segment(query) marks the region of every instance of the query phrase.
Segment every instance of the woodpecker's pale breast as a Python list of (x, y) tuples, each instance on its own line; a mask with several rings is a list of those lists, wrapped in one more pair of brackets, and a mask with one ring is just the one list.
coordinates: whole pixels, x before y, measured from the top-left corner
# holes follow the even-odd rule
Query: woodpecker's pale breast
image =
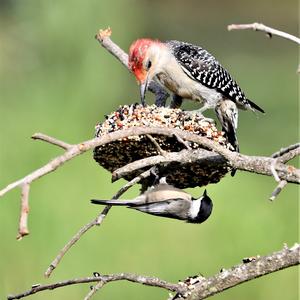
[(214, 107), (218, 101), (222, 99), (222, 94), (215, 90), (214, 89), (208, 88), (185, 74), (184, 69), (181, 65), (179, 65), (175, 58), (172, 54), (168, 48), (163, 51), (161, 51), (159, 59), (157, 63), (156, 69), (156, 80), (162, 85), (169, 89), (173, 93), (182, 97), (188, 99), (201, 102), (205, 101), (210, 107)]

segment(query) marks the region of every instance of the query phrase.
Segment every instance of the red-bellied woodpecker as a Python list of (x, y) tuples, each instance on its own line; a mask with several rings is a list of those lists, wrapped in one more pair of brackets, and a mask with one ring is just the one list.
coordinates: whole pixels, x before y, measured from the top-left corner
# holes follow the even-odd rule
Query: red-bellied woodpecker
[(249, 109), (253, 111), (265, 112), (260, 107), (245, 97), (245, 95), (237, 83), (230, 75), (209, 52), (202, 48), (188, 43), (176, 41), (169, 41), (164, 43), (157, 40), (145, 39), (139, 39), (132, 44), (129, 51), (129, 67), (132, 71), (140, 84), (141, 102), (145, 104), (145, 94), (148, 86), (151, 80), (155, 80), (174, 94), (171, 107), (180, 107), (183, 98), (189, 99), (203, 103), (203, 107), (197, 111), (202, 112), (209, 108), (215, 109), (217, 116), (228, 139), (237, 152), (238, 146), (236, 135), (238, 119), (238, 108), (245, 110)]

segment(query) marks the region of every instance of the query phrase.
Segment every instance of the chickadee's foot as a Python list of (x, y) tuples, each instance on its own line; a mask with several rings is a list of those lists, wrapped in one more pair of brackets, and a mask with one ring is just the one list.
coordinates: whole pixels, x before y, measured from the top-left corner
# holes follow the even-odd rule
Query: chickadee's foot
[(160, 180), (160, 176), (159, 178), (157, 167), (155, 167), (150, 170), (150, 174), (154, 177), (153, 184), (153, 186), (158, 184)]

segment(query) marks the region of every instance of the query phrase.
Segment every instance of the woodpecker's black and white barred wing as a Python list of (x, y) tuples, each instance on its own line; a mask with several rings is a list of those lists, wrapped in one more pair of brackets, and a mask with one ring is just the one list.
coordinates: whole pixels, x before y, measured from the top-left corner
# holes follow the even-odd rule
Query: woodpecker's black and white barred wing
[(235, 102), (240, 108), (245, 109), (249, 108), (253, 110), (257, 110), (261, 112), (265, 112), (260, 107), (246, 98), (244, 93), (239, 86), (231, 76), (226, 69), (223, 68), (215, 58), (209, 52), (202, 48), (188, 43), (173, 40), (167, 42), (167, 44), (173, 52), (174, 56), (181, 66), (184, 72), (192, 79), (211, 89), (215, 89), (225, 97)]

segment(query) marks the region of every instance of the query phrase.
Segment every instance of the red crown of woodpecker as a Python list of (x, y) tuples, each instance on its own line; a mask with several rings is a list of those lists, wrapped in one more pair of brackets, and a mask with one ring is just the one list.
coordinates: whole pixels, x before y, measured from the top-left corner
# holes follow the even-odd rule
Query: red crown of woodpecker
[(128, 66), (131, 71), (132, 71), (139, 82), (143, 82), (146, 76), (146, 71), (143, 66), (143, 63), (147, 52), (149, 47), (154, 43), (156, 42), (156, 41), (149, 39), (139, 39), (137, 40), (131, 44), (129, 51), (129, 57)]

